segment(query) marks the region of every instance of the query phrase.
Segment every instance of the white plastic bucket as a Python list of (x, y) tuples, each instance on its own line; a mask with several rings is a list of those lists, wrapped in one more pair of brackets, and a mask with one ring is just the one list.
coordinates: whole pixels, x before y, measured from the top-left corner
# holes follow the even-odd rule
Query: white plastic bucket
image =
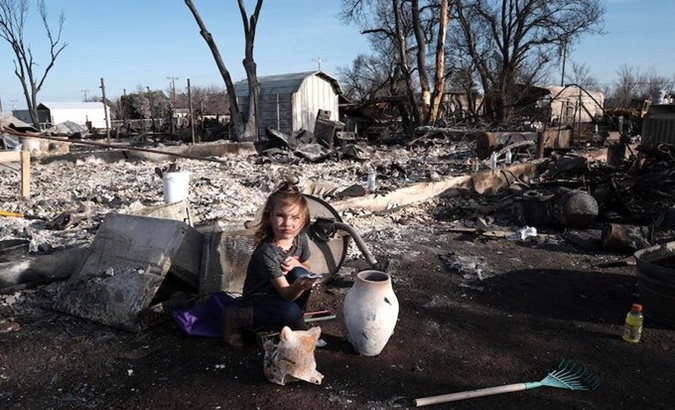
[(164, 202), (168, 204), (181, 201), (187, 198), (189, 190), (189, 174), (186, 172), (168, 172), (163, 174), (163, 186)]
[(29, 151), (31, 152), (40, 151), (40, 140), (35, 138), (31, 138), (25, 137), (23, 139), (22, 137), (23, 150)]

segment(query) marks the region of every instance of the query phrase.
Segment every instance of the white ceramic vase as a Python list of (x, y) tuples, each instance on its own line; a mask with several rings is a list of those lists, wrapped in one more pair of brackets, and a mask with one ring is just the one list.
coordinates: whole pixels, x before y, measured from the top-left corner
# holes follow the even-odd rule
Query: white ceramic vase
[(392, 288), (391, 277), (387, 273), (375, 270), (365, 270), (357, 273), (354, 285), (348, 292), (344, 300), (343, 315), (348, 334), (348, 339), (358, 353), (365, 356), (374, 356), (380, 354), (393, 333), (397, 321), (399, 309), (398, 300)]

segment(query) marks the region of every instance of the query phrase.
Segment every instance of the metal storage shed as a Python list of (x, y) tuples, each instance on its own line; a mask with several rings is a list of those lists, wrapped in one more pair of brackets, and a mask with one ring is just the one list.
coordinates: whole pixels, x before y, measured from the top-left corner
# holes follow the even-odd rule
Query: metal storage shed
[[(259, 135), (264, 135), (265, 129), (269, 127), (289, 134), (304, 129), (313, 132), (317, 113), (321, 110), (326, 110), (330, 112), (330, 120), (338, 122), (338, 96), (342, 93), (338, 81), (326, 73), (319, 71), (305, 72), (259, 77)], [(240, 110), (245, 116), (248, 112), (248, 84), (246, 80), (235, 83), (235, 92)]]

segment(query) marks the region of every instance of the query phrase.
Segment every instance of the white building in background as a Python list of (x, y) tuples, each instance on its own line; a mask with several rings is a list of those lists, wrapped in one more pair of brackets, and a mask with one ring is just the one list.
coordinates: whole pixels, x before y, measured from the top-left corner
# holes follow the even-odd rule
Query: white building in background
[(552, 119), (560, 119), (562, 124), (567, 124), (577, 122), (591, 123), (595, 117), (603, 117), (604, 97), (604, 93), (597, 91), (586, 91), (575, 85), (565, 86), (566, 87), (554, 86), (545, 87), (550, 91), (550, 103)]
[[(66, 121), (70, 121), (85, 127), (91, 128), (106, 129), (106, 111), (110, 120), (110, 107), (106, 106), (101, 102), (43, 102), (37, 106), (39, 121), (43, 129)], [(13, 110), (13, 115), (24, 122), (32, 123), (29, 111), (26, 109), (22, 110)]]

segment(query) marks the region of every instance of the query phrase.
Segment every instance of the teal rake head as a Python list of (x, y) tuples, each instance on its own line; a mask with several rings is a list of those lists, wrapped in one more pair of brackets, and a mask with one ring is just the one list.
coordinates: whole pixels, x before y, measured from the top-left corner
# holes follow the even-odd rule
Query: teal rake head
[(590, 371), (584, 366), (566, 359), (562, 359), (557, 369), (549, 373), (543, 380), (536, 382), (517, 383), (462, 392), (415, 399), (413, 404), (417, 407), (460, 400), (492, 395), (520, 391), (532, 389), (545, 386), (573, 390), (594, 390), (600, 385), (601, 379), (596, 373)]
[(563, 359), (556, 370), (549, 373), (542, 381), (526, 383), (526, 389), (530, 389), (543, 386), (574, 390), (594, 390), (601, 384), (601, 377), (595, 373), (590, 371), (584, 366), (566, 359)]

